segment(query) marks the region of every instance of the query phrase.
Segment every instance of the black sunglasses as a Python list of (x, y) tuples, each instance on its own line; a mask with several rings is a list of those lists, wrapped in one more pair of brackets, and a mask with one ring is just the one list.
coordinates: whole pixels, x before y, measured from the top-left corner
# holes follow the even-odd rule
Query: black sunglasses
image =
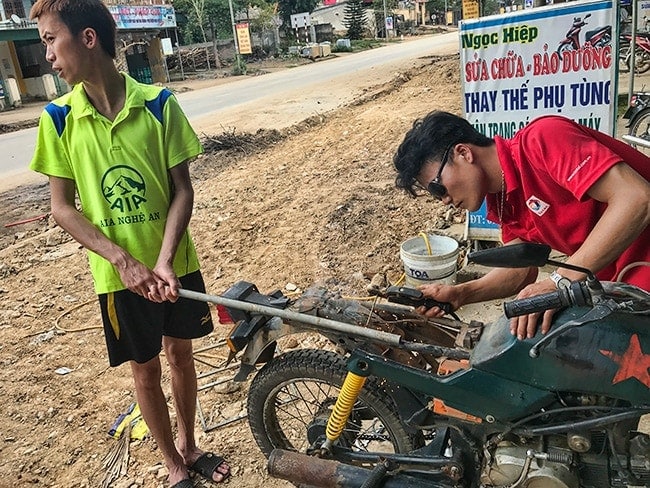
[(427, 186), (427, 191), (435, 198), (440, 200), (446, 196), (448, 192), (446, 187), (441, 183), (441, 174), (443, 170), (449, 159), (450, 152), (455, 144), (455, 143), (448, 146), (443, 154), (441, 160), (441, 164), (436, 176)]

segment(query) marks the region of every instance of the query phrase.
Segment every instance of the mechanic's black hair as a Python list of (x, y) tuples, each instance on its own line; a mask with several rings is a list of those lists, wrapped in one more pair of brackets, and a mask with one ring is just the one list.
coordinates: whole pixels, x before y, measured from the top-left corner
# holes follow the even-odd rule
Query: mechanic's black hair
[(470, 143), (477, 146), (486, 147), (494, 144), (494, 140), (485, 136), (479, 132), (465, 119), (456, 115), (442, 111), (434, 111), (415, 121), (412, 128), (408, 131), (393, 158), (394, 165), (398, 173), (396, 177), (396, 186), (407, 191), (413, 196), (417, 194), (415, 187), (416, 179), (427, 162), (441, 159), (446, 149), (451, 145), (462, 143)]

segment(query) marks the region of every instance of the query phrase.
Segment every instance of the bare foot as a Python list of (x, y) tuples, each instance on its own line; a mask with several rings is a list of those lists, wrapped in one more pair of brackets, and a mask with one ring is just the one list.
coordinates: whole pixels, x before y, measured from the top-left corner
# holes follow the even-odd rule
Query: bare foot
[(179, 483), (185, 479), (189, 479), (189, 475), (188, 470), (185, 466), (178, 466), (169, 469), (168, 479), (170, 487), (172, 487)]

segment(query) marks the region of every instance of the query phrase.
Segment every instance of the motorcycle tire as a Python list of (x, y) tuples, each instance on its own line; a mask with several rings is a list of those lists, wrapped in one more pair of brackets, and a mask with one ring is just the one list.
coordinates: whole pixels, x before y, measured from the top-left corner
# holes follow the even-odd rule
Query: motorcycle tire
[[(635, 63), (634, 70), (635, 74), (641, 74), (647, 72), (650, 68), (650, 53), (639, 48), (635, 49), (635, 57), (634, 61)], [(628, 72), (630, 69), (631, 56), (628, 56), (626, 61)]]
[[(636, 114), (630, 122), (628, 134), (645, 140), (650, 144), (650, 108), (645, 108)], [(638, 144), (628, 143), (633, 147), (649, 156), (650, 154), (650, 148)]]
[(618, 56), (619, 64), (619, 71), (624, 72), (629, 72), (630, 45), (629, 43), (622, 43), (622, 41), (619, 45), (619, 52)]
[[(247, 404), (249, 425), (256, 442), (266, 457), (276, 448), (304, 453), (315, 440), (323, 438), (328, 417), (335, 403), (347, 372), (345, 357), (330, 351), (304, 349), (285, 353), (275, 358), (260, 370), (251, 383)], [(425, 445), (422, 433), (410, 434), (401, 421), (392, 400), (374, 378), (368, 378), (359, 396), (339, 441), (341, 445), (354, 451), (393, 452), (406, 453)]]

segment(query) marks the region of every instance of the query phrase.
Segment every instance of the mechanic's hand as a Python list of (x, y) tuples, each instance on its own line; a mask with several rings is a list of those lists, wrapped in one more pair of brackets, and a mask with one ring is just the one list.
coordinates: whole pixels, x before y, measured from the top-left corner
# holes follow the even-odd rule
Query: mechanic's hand
[[(456, 311), (460, 306), (460, 298), (458, 290), (455, 286), (436, 283), (434, 283), (427, 285), (423, 285), (417, 288), (427, 297), (429, 297), (439, 302), (446, 302), (450, 303), (452, 307), (452, 311)], [(438, 307), (434, 307), (427, 309), (423, 306), (416, 308), (417, 312), (430, 318), (437, 317), (441, 317), (447, 313)]]
[[(510, 331), (512, 335), (516, 335), (519, 340), (527, 338), (531, 338), (535, 336), (538, 325), (539, 319), (542, 313), (535, 313), (512, 318), (510, 322)], [(527, 298), (556, 290), (556, 286), (549, 278), (536, 283), (530, 284), (520, 291), (516, 299)], [(543, 313), (542, 325), (541, 330), (542, 334), (546, 334), (550, 329), (553, 315), (556, 313), (556, 310), (548, 310)]]

